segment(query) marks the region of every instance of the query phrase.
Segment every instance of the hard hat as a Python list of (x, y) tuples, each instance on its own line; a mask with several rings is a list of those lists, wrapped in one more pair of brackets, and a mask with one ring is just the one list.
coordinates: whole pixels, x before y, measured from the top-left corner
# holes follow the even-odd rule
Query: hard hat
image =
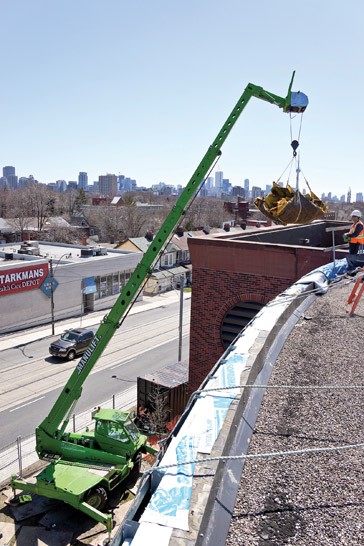
[(361, 212), (357, 209), (356, 209), (352, 211), (351, 216), (356, 216), (360, 218), (362, 216)]

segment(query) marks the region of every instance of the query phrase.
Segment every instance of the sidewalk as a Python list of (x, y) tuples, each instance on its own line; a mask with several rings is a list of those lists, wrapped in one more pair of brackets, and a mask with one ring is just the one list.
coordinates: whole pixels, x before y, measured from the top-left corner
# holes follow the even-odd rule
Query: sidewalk
[[(52, 336), (51, 323), (24, 330), (19, 330), (13, 333), (0, 335), (0, 351), (20, 346), (26, 345), (35, 341)], [(107, 308), (100, 311), (96, 311), (80, 317), (73, 317), (55, 322), (55, 335), (59, 336), (67, 329), (86, 327), (98, 326), (105, 315), (109, 312), (111, 308)], [(180, 300), (180, 291), (171, 290), (171, 291), (153, 297), (147, 296), (143, 296), (143, 300), (134, 304), (128, 314), (134, 314), (175, 303)], [(191, 292), (184, 292), (184, 300), (191, 299)]]

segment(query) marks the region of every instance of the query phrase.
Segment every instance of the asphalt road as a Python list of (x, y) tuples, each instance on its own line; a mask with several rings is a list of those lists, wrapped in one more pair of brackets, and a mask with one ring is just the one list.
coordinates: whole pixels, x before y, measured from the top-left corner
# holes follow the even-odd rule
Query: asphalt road
[[(96, 406), (114, 395), (127, 390), (136, 385), (137, 377), (157, 370), (178, 360), (179, 327), (179, 302), (163, 307), (147, 310), (135, 315), (129, 315), (122, 326), (114, 335), (85, 384), (82, 395), (76, 407), (76, 414)], [(35, 428), (46, 416), (73, 370), (79, 359), (70, 362), (57, 359), (49, 355), (48, 348), (51, 341), (58, 336), (53, 336), (11, 349), (0, 351), (0, 408), (0, 416), (2, 432), (0, 440), (0, 450), (14, 442), (17, 436), (25, 437), (34, 433)], [(186, 300), (184, 304), (182, 359), (188, 359), (190, 300)], [(21, 333), (18, 342), (21, 343)]]

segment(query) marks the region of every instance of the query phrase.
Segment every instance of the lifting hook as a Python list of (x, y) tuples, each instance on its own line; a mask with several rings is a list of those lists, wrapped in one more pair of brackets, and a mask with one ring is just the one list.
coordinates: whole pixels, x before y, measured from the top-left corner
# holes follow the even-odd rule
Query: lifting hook
[(293, 157), (296, 157), (297, 154), (296, 149), (298, 148), (299, 144), (300, 143), (296, 140), (294, 140), (291, 142), (291, 146), (293, 149)]

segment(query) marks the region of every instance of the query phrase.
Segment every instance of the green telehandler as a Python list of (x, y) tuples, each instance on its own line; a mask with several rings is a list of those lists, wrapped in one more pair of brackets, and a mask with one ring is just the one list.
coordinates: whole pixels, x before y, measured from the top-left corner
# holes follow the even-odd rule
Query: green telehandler
[(199, 189), (221, 154), (221, 148), (244, 108), (253, 96), (280, 107), (285, 112), (303, 112), (308, 104), (307, 96), (300, 92), (291, 92), (295, 72), (293, 72), (286, 98), (265, 91), (262, 87), (249, 83), (181, 194), (110, 311), (103, 319), (90, 345), (78, 363), (50, 412), (36, 430), (36, 449), (40, 459), (47, 461), (47, 466), (30, 482), (14, 476), (11, 483), (15, 494), (16, 489), (63, 501), (105, 525), (110, 533), (112, 526), (112, 515), (103, 511), (109, 492), (123, 482), (131, 473), (139, 470), (143, 452), (155, 452), (147, 443), (147, 438), (139, 432), (129, 413), (111, 409), (101, 409), (94, 414), (95, 430), (81, 433), (68, 433), (66, 429), (82, 390), (82, 386), (115, 332), (120, 327), (165, 247)]

